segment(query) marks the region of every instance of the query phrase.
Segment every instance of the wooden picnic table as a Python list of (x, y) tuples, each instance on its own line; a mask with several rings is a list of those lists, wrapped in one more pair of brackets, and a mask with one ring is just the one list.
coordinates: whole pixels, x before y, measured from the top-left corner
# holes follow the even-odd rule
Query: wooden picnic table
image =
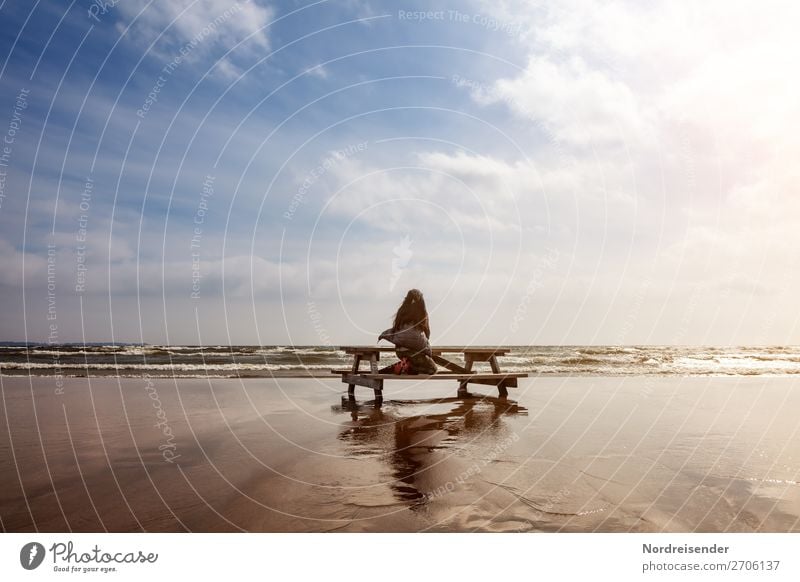
[[(517, 378), (527, 377), (528, 373), (502, 373), (497, 358), (511, 352), (510, 348), (482, 346), (440, 346), (431, 348), (432, 358), (436, 364), (446, 369), (448, 373), (397, 375), (399, 374), (380, 374), (378, 364), (382, 352), (403, 352), (395, 347), (359, 346), (343, 346), (339, 348), (354, 358), (350, 369), (330, 371), (335, 374), (340, 374), (343, 382), (348, 384), (348, 395), (353, 398), (356, 385), (373, 388), (376, 399), (382, 398), (383, 382), (388, 379), (407, 380), (455, 380), (459, 383), (458, 396), (467, 395), (467, 387), (469, 383), (489, 385), (496, 385), (501, 398), (507, 396), (509, 387), (517, 387)], [(489, 362), (491, 373), (472, 371), (475, 362)], [(462, 354), (465, 362), (463, 366), (444, 357), (443, 354)], [(361, 370), (361, 362), (368, 362), (370, 370)]]

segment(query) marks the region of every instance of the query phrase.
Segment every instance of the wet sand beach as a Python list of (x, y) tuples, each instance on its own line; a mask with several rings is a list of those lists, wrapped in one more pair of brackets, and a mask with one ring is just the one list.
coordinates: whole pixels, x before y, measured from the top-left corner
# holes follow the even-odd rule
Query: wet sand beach
[(488, 388), (475, 390), (474, 398), (455, 398), (455, 387), (443, 382), (387, 382), (383, 407), (375, 408), (370, 390), (358, 389), (355, 404), (341, 398), (344, 386), (334, 379), (201, 379), (67, 378), (59, 395), (53, 377), (1, 377), (3, 411), (0, 415), (0, 518), (3, 531), (365, 531), (376, 532), (465, 531), (518, 532), (553, 531), (800, 532), (800, 460), (800, 382), (792, 377), (620, 378), (527, 378), (504, 401)]

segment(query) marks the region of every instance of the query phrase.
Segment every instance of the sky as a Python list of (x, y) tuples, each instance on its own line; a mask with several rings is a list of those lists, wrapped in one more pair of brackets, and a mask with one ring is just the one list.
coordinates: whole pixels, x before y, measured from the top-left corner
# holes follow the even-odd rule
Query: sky
[(425, 293), (434, 344), (798, 344), (799, 165), (800, 89), (795, 2), (637, 2), (464, 0), (458, 2), (142, 0), (0, 2), (0, 341), (169, 343), (176, 344), (373, 344), (410, 287)]

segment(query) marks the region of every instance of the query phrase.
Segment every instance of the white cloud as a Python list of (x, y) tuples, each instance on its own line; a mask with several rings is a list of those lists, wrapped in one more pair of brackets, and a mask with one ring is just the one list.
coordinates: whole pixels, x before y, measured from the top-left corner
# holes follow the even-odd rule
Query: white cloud
[(309, 75), (317, 77), (321, 79), (329, 79), (329, 72), (326, 68), (321, 65), (316, 66), (312, 67), (307, 71)]
[(269, 47), (269, 38), (264, 27), (269, 23), (273, 15), (272, 9), (253, 0), (240, 0), (234, 3), (223, 0), (174, 0), (167, 2), (154, 2), (150, 3), (146, 0), (127, 0), (119, 3), (118, 7), (125, 20), (126, 25), (134, 20), (131, 34), (138, 42), (149, 44), (163, 33), (165, 42), (182, 46), (188, 43), (210, 43), (217, 42), (228, 47), (252, 34), (251, 41), (261, 48)]
[(228, 58), (222, 58), (217, 61), (215, 65), (215, 72), (222, 77), (229, 80), (237, 79), (242, 76), (243, 70), (230, 61)]
[[(499, 19), (519, 18), (528, 26), (522, 42), (528, 55), (524, 70), (472, 88), (474, 101), (481, 104), (505, 104), (513, 116), (535, 122), (548, 142), (532, 157), (548, 193), (573, 191), (579, 215), (607, 216), (601, 237), (589, 230), (589, 223), (576, 221), (576, 240), (585, 235), (603, 244), (626, 231), (632, 233), (628, 244), (663, 227), (665, 235), (645, 248), (619, 248), (611, 264), (624, 271), (635, 267), (622, 260), (625, 252), (644, 252), (657, 275), (680, 295), (680, 288), (731, 289), (738, 294), (765, 295), (786, 286), (786, 265), (794, 263), (800, 243), (800, 211), (797, 194), (798, 174), (795, 161), (800, 153), (800, 83), (791, 72), (800, 55), (800, 45), (796, 40), (797, 5), (789, 2), (748, 3), (712, 2), (594, 2), (572, 0), (536, 5), (520, 0), (476, 3)], [(753, 303), (753, 311), (740, 313), (744, 321), (757, 322), (762, 308)], [(596, 201), (616, 199), (622, 205), (611, 213)], [(622, 274), (600, 270), (597, 284)], [(574, 162), (555, 169), (555, 158), (566, 156)], [(625, 214), (624, 200), (636, 211)], [(559, 220), (570, 217), (562, 207)], [(594, 188), (595, 197), (585, 195)]]
[(524, 72), (516, 78), (499, 80), (485, 99), (489, 101), (505, 101), (517, 114), (541, 123), (561, 140), (572, 144), (583, 145), (603, 145), (610, 142), (622, 143), (629, 141), (641, 142), (650, 140), (651, 134), (649, 115), (631, 89), (624, 83), (613, 79), (603, 72), (591, 69), (581, 57), (574, 56), (562, 62), (557, 62), (551, 58), (534, 55), (530, 59)]
[(19, 251), (5, 240), (0, 239), (0, 285), (15, 286), (21, 285), (23, 281), (29, 286), (40, 282), (43, 287), (47, 284), (46, 278), (47, 260), (45, 256), (26, 252)]
[(418, 158), (423, 166), (464, 180), (477, 179), (490, 179), (499, 185), (503, 182), (505, 187), (494, 191), (494, 196), (513, 197), (513, 193), (509, 189), (510, 184), (507, 180), (517, 177), (518, 172), (533, 172), (533, 167), (524, 168), (524, 162), (518, 162), (510, 164), (502, 160), (485, 155), (468, 154), (462, 150), (453, 154), (437, 151), (419, 153)]
[(441, 152), (418, 152), (408, 166), (400, 169), (382, 169), (354, 159), (343, 160), (332, 169), (328, 178), (332, 182), (331, 191), (335, 193), (327, 210), (336, 215), (364, 220), (373, 215), (381, 215), (380, 219), (369, 222), (376, 230), (404, 233), (409, 224), (442, 232), (451, 232), (468, 238), (476, 232), (489, 232), (497, 235), (520, 230), (521, 226), (517, 203), (517, 195), (522, 189), (527, 192), (529, 184), (537, 182), (534, 169), (521, 162), (510, 164), (496, 158), (459, 152), (452, 154)]

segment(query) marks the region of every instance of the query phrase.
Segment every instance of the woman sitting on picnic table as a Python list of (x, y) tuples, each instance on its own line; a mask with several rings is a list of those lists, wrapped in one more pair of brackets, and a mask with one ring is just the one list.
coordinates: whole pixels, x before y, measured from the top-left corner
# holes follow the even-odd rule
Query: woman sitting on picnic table
[(416, 289), (411, 289), (395, 314), (393, 326), (380, 334), (379, 341), (384, 338), (397, 346), (396, 354), (400, 361), (378, 371), (383, 374), (435, 374), (438, 368), (431, 357), (431, 350), (429, 342), (430, 331), (427, 311), (422, 293)]

